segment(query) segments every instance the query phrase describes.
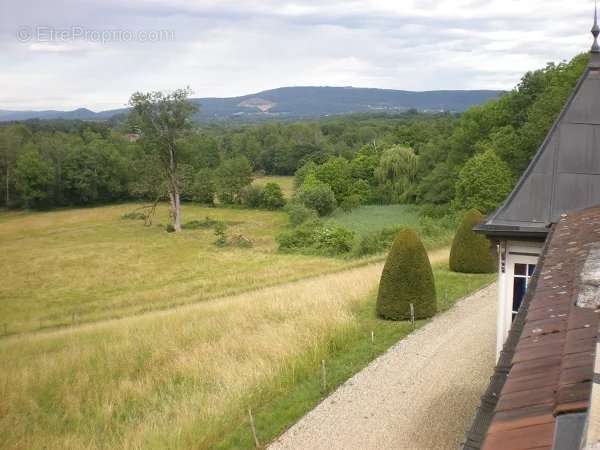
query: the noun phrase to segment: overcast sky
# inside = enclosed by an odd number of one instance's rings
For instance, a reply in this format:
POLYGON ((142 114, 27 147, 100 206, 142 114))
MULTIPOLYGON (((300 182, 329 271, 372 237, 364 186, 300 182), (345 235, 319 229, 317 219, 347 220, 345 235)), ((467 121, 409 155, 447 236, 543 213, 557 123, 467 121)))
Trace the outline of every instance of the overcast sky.
POLYGON ((82 107, 98 110, 121 107, 135 90, 169 90, 190 85, 196 97, 221 97, 241 95, 284 86, 318 85, 369 87, 415 90, 455 89, 511 89, 525 71, 542 67, 547 61, 562 61, 590 48, 593 2, 588 0, 296 0, 62 0, 0 0, 0 109, 71 109, 82 107))

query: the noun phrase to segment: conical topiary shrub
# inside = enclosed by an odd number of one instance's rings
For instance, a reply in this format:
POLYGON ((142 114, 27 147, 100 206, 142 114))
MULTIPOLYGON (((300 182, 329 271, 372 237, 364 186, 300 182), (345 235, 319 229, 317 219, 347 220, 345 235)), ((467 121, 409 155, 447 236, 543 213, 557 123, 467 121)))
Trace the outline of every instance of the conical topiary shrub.
POLYGON ((493 248, 489 240, 483 235, 474 232, 473 227, 479 224, 483 221, 484 217, 479 211, 472 209, 466 213, 461 224, 458 229, 454 238, 451 250, 449 262, 450 269, 455 272, 470 273, 492 273, 496 271, 497 261, 496 252, 493 248))
POLYGON ((398 233, 389 252, 381 277, 376 307, 377 313, 380 317, 393 320, 403 320, 410 319, 410 303, 414 305, 415 319, 431 318, 437 311, 437 306, 434 279, 432 270, 427 253, 417 234, 412 230, 403 230, 398 233))

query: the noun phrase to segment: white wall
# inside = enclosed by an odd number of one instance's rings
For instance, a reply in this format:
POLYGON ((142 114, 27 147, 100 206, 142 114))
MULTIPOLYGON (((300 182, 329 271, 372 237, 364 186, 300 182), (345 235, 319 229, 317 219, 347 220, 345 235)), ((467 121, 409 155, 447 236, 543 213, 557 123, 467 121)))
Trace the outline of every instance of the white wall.
POLYGON ((497 326, 497 359, 510 330, 512 322, 512 306, 514 273, 514 267, 516 263, 527 264, 537 264, 544 243, 532 241, 501 241, 499 247, 498 297, 497 326))

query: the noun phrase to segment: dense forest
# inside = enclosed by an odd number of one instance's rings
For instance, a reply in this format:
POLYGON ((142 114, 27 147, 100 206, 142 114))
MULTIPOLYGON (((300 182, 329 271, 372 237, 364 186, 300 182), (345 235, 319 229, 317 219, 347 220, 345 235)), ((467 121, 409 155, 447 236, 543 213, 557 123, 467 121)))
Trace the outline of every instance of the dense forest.
MULTIPOLYGON (((459 115, 406 113, 395 115, 354 115, 291 123, 267 123, 248 125, 194 125, 176 142, 183 200, 211 203, 217 198, 221 203, 241 203, 253 173, 296 175, 297 192, 323 209, 323 214, 336 205, 354 206, 365 203, 410 203, 452 206, 459 209, 475 207, 486 213, 496 207, 510 190, 542 141, 587 63, 587 55, 579 55, 568 63, 548 64, 545 68, 525 74, 516 88, 499 99, 474 107, 459 115)), ((0 128, 0 205, 5 207, 42 208, 108 203, 132 199, 159 199, 165 195, 160 171, 132 124, 125 117, 122 121, 100 122, 60 121, 32 121, 4 124, 0 128)))

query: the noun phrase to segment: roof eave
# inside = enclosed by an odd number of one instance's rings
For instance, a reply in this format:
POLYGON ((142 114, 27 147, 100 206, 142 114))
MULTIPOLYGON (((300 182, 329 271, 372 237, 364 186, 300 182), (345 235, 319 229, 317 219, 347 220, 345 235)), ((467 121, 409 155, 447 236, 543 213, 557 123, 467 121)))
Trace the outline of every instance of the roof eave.
POLYGON ((507 238, 522 239, 545 240, 549 232, 549 227, 540 228, 542 227, 525 227, 501 225, 495 225, 483 223, 473 227, 473 231, 484 234, 489 238, 507 238))

